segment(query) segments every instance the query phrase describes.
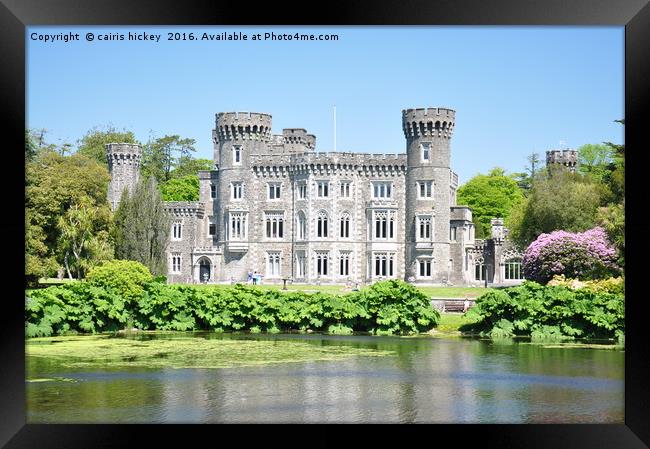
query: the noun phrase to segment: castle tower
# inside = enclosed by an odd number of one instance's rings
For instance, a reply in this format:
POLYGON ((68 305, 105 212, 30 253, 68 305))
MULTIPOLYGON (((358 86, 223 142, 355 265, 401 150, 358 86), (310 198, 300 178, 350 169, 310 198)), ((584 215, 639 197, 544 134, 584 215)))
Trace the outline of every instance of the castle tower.
POLYGON ((138 144, 120 143, 111 143, 106 145, 106 150, 109 172, 111 178, 108 189, 108 200, 111 206, 112 210, 116 209, 120 201, 124 188, 132 192, 139 180, 141 155, 141 149, 138 144))
MULTIPOLYGON (((246 229, 252 221, 244 205, 252 204, 256 196, 265 193, 255 191, 251 186, 251 175, 250 154, 265 154, 272 138, 271 130, 272 118, 269 114, 250 112, 224 112, 216 114, 215 128, 212 133, 214 145, 214 162, 219 171, 218 193, 214 212, 216 216, 223 217, 221 223, 216 223, 217 241, 228 241, 228 223, 232 222, 230 212, 236 209, 243 209, 237 212, 237 219, 242 220, 240 226, 242 240, 248 241, 246 229), (233 201, 233 186, 237 186, 237 191, 242 196, 233 201)), ((226 246, 230 252, 236 251, 247 252, 247 245, 230 245, 226 246)))
POLYGON ((577 150, 567 149, 565 150, 550 150, 546 151, 546 164, 549 169, 556 165, 560 165, 568 168, 570 172, 574 173, 576 169, 578 154, 577 150))
POLYGON ((451 194, 450 142, 455 124, 455 110, 443 108, 420 108, 402 110, 402 125, 406 140, 407 159, 405 224, 406 228, 406 249, 405 266, 407 279, 414 278, 416 282, 441 283, 450 280, 450 216, 451 194))

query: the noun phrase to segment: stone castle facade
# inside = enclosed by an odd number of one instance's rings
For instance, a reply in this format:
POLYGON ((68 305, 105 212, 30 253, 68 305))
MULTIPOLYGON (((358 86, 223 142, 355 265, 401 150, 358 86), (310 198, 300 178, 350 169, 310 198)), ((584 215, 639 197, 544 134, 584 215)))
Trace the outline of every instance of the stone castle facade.
MULTIPOLYGON (((272 116, 264 113, 218 113, 212 133, 214 148, 214 170, 199 172, 200 200, 195 202, 166 202, 165 207, 173 216, 168 252, 168 281, 175 283, 193 283, 246 282, 249 271, 261 274, 265 283, 287 280, 298 283, 371 283, 380 279, 395 278, 423 284, 471 285, 485 283, 508 284, 521 282, 521 254, 506 238, 507 232, 501 219, 492 220, 492 239, 476 240, 470 207, 455 204, 459 177, 450 168, 450 144, 455 126, 455 111, 443 107, 402 110, 402 126, 406 142, 406 152, 399 154, 378 154, 316 151, 316 137, 301 128, 284 129, 280 135, 272 134, 272 116)), ((109 203, 116 208, 123 188, 132 189, 139 179, 140 147, 128 144, 109 144, 106 149, 110 172, 109 203)))

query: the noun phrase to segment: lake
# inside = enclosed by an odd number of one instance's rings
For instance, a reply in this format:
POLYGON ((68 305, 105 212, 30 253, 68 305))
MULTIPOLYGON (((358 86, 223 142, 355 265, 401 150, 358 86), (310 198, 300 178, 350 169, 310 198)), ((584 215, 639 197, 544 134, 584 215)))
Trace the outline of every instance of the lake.
POLYGON ((620 350, 507 341, 499 342, 469 338, 348 336, 305 334, 274 334, 169 333, 110 338, 77 337, 71 342, 29 341, 27 361, 27 423, 427 423, 624 423, 624 351, 620 350), (73 345, 93 343, 81 359, 73 345), (44 356, 60 344, 57 357, 44 356), (118 344, 119 353, 110 345, 118 344), (147 360, 138 356, 147 352, 147 360))

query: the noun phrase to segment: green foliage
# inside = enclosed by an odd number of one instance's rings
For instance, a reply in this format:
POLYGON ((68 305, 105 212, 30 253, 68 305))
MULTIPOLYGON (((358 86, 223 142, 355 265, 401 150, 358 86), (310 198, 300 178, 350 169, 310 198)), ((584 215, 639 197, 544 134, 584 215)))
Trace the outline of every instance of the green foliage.
POLYGON ((199 201, 199 180, 197 175, 188 175, 178 178, 173 178, 161 184, 160 187, 163 201, 199 201))
POLYGON ((90 285, 101 287, 118 295, 129 302, 138 300, 143 294, 147 285, 153 281, 153 277, 149 269, 140 262, 128 260, 112 260, 94 268, 89 272, 86 279, 90 285))
POLYGON ((502 169, 494 168, 486 175, 477 175, 459 188, 457 195, 457 203, 470 206, 472 210, 474 223, 476 224, 476 238, 490 237, 490 219, 500 217, 507 218, 513 207, 523 199, 523 193, 515 180, 505 174, 502 169))
POLYGON ((604 182, 608 171, 608 167, 612 160, 613 154, 610 146, 599 144, 585 144, 577 149, 578 155, 578 171, 583 174, 592 177, 595 181, 604 182))
POLYGON ((598 289, 582 288, 574 290, 562 285, 551 285, 545 286, 529 281, 519 286, 500 290, 489 291, 477 299, 476 306, 470 309, 465 316, 474 322, 461 327, 461 331, 476 333, 494 338, 518 336, 527 336, 537 340, 542 339, 552 340, 580 338, 620 338, 625 332, 624 309, 624 293, 611 293, 598 289))
POLYGON ((82 155, 62 156, 52 151, 39 151, 35 157, 26 164, 25 217, 26 229, 26 279, 29 285, 35 283, 39 277, 55 275, 58 267, 65 265, 66 254, 70 262, 71 254, 79 270, 78 274, 98 262, 111 257, 112 243, 108 233, 111 223, 111 216, 106 194, 109 177, 107 169, 96 162, 82 155), (76 229, 80 210, 84 210, 84 230, 76 229), (78 257, 72 253, 75 246, 79 249, 78 257))
POLYGON ((133 132, 125 130, 121 131, 116 130, 111 124, 104 128, 96 127, 88 131, 84 137, 78 141, 78 145, 77 154, 83 155, 93 160, 102 165, 107 167, 106 148, 106 144, 113 143, 137 143, 133 132))
POLYGON ((188 176, 197 176, 199 171, 208 171, 213 169, 213 161, 209 159, 195 159, 189 156, 182 156, 178 158, 177 163, 171 174, 171 179, 182 178, 188 176))
POLYGON ((161 275, 166 272, 166 257, 165 250, 171 226, 171 220, 169 214, 164 210, 162 199, 154 178, 150 178, 146 180, 141 180, 136 186, 132 194, 125 190, 114 216, 115 227, 114 228, 115 254, 118 258, 138 261, 146 265, 154 275, 161 275))
POLYGON ((30 292, 27 308, 27 332, 29 336, 46 336, 72 330, 80 332, 98 332, 132 325, 144 330, 193 330, 275 332, 290 330, 314 331, 345 334, 355 331, 366 331, 380 335, 424 333, 437 325, 441 315, 431 307, 428 297, 411 285, 397 280, 383 281, 359 292, 341 296, 321 293, 309 294, 298 292, 284 293, 240 285, 225 288, 211 288, 182 285, 168 285, 155 281, 145 267, 133 261, 113 261, 90 271, 85 282, 56 286, 30 292))
POLYGON ((601 201, 602 189, 593 181, 578 174, 573 174, 563 170, 553 170, 549 176, 541 176, 535 180, 527 200, 517 205, 510 218, 506 222, 510 230, 510 237, 520 246, 525 248, 541 234, 559 230, 574 232, 580 232, 596 227, 596 213, 601 201))
POLYGON ((180 165, 182 166, 182 162, 190 158, 191 153, 195 151, 195 139, 182 138, 178 135, 166 135, 166 136, 152 140, 143 146, 142 173, 145 178, 154 177, 159 184, 167 181, 172 178, 172 171, 180 165))
POLYGON ((581 281, 577 279, 568 279, 563 275, 556 275, 547 285, 551 286, 558 285, 575 290, 583 288, 596 293, 604 292, 609 293, 617 293, 624 294, 625 290, 624 277, 611 277, 604 279, 581 281))

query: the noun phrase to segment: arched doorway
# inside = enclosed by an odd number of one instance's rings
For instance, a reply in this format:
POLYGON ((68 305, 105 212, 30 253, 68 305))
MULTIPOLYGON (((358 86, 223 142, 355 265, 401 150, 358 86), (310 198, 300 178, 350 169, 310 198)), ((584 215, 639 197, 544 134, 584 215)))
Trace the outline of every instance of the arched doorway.
POLYGON ((211 264, 208 258, 201 258, 199 261, 199 282, 203 282, 205 283, 211 280, 211 264))

